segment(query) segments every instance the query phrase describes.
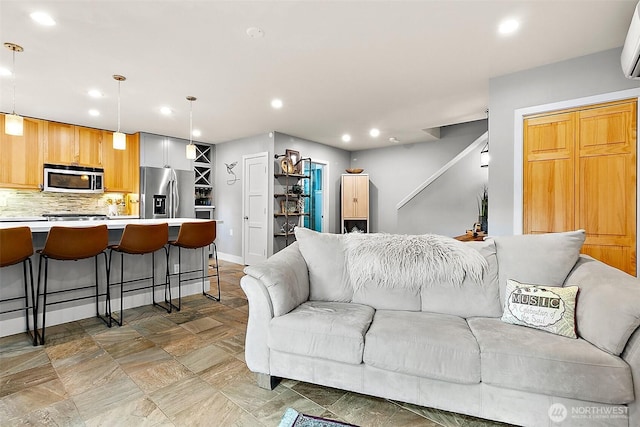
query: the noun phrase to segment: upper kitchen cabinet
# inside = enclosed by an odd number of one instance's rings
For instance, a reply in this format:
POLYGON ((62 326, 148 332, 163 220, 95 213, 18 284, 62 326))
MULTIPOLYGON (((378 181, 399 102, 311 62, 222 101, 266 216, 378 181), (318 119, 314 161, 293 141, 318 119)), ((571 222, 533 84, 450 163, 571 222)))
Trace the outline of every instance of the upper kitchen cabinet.
POLYGON ((164 136, 146 133, 140 133, 140 143, 141 147, 140 154, 140 162, 141 166, 154 167, 160 168, 166 166, 179 170, 193 170, 193 161, 186 158, 186 147, 189 142, 183 139, 164 136))
POLYGON ((4 114, 0 114, 0 187, 11 188, 37 189, 42 182, 43 164, 43 154, 40 143, 44 138, 45 123, 41 120, 25 118, 23 122, 24 127, 23 136, 10 136, 1 131, 4 127, 4 114))
POLYGON ((44 155, 45 163, 64 164, 76 164, 84 166, 98 167, 102 167, 102 146, 108 132, 102 130, 54 122, 48 122, 44 147, 44 155))
POLYGON ((110 138, 105 138, 105 143, 101 145, 103 148, 102 155, 104 171, 105 191, 109 192, 132 193, 139 193, 140 166, 140 142, 139 134, 135 134, 127 135, 126 142, 126 150, 115 150, 110 140, 111 134, 107 132, 104 133, 110 138))

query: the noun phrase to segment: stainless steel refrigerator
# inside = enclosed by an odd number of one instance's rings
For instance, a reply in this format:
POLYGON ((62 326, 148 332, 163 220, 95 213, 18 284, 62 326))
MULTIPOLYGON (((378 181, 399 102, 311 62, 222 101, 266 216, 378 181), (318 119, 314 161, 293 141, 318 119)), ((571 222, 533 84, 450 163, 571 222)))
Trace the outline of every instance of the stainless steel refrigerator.
POLYGON ((194 171, 188 171, 176 170, 169 168, 141 167, 141 174, 140 217, 149 219, 172 218, 195 218, 194 171))

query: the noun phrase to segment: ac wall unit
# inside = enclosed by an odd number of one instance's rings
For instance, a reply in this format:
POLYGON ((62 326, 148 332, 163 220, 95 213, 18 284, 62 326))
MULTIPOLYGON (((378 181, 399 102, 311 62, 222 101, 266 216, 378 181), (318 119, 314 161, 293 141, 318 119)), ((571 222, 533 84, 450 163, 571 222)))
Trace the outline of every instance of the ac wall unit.
POLYGON ((640 1, 635 9, 623 48, 621 55, 621 64, 624 75, 628 78, 633 79, 640 79, 640 1))

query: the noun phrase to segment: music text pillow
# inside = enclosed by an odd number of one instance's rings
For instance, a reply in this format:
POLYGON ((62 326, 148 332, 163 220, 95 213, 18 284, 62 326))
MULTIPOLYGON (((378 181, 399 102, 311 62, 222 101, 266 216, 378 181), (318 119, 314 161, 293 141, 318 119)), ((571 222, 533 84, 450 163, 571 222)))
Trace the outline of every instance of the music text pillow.
POLYGON ((559 287, 521 284, 514 280, 508 279, 506 287, 504 309, 502 318, 503 322, 534 328, 572 338, 577 338, 576 331, 575 313, 577 294, 579 290, 578 286, 559 287))

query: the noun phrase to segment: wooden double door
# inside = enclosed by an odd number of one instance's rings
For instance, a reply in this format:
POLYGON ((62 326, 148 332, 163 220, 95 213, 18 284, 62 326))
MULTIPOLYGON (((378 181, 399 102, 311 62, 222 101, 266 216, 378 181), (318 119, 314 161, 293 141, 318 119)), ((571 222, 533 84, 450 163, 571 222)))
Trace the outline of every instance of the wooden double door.
POLYGON ((637 100, 627 100, 525 117, 524 124, 523 210, 523 233, 557 232, 581 229, 586 230, 586 239, 582 252, 633 275, 636 275, 636 208, 637 204, 636 163, 636 142, 637 100))

